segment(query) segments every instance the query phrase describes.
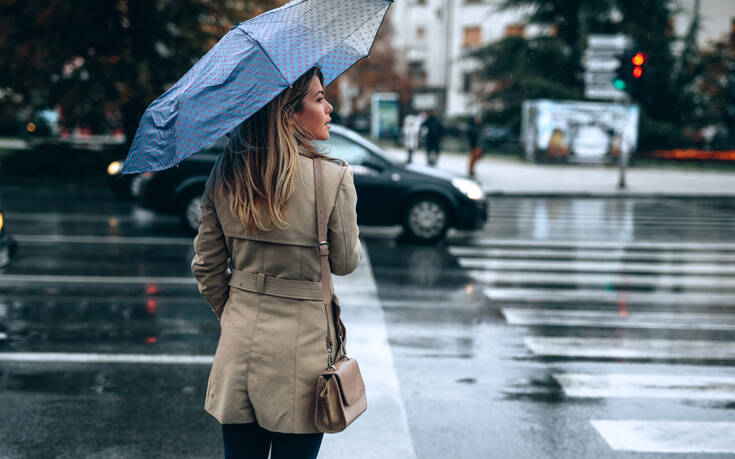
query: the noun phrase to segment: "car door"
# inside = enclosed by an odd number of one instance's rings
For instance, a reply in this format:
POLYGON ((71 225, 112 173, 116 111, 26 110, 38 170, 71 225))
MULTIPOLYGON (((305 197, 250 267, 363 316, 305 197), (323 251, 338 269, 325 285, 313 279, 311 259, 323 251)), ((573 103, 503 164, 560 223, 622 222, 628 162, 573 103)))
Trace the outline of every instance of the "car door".
POLYGON ((330 157, 341 159, 349 163, 353 172, 358 199, 357 204, 357 211, 358 223, 370 225, 389 225, 399 223, 399 210, 402 187, 400 175, 395 167, 366 148, 354 141, 342 135, 332 133, 327 141, 319 142, 320 149, 330 157))

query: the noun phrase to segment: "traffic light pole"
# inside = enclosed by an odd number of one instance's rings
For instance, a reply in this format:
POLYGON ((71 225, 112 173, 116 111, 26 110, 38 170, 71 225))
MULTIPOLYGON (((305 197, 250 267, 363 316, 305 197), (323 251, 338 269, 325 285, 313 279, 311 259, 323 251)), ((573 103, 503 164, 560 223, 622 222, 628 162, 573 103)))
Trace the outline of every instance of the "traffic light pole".
POLYGON ((621 142, 621 146, 619 156, 619 172, 618 189, 626 189, 626 171, 627 155, 626 148, 623 142, 621 142))
MULTIPOLYGON (((626 189, 626 169, 627 165, 628 155, 627 149, 624 141, 621 141, 619 156, 619 168, 618 189, 626 189)), ((627 85, 625 95, 622 102, 626 105, 630 105, 632 99, 629 92, 627 92, 631 90, 630 79, 630 74, 626 78, 627 85)))

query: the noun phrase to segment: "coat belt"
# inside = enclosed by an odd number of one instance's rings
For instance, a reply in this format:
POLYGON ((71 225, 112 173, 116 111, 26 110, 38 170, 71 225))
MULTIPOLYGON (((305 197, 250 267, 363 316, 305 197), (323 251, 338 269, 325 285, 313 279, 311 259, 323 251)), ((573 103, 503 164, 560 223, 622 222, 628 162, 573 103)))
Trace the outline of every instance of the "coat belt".
POLYGON ((233 269, 229 282, 229 286, 252 292, 274 296, 294 299, 311 300, 321 300, 322 296, 320 282, 315 282, 285 279, 268 276, 263 273, 252 273, 233 269))

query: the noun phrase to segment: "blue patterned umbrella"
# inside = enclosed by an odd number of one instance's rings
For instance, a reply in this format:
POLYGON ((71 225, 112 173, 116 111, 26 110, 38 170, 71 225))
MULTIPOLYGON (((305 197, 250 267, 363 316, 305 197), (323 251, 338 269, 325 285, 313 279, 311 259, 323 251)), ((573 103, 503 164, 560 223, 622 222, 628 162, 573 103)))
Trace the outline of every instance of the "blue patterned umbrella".
POLYGON ((150 104, 143 115, 121 173, 135 173, 169 168, 223 136, 266 104, 313 66, 322 68, 325 87, 368 53, 392 0, 293 0, 283 6, 236 25, 170 89, 150 104))

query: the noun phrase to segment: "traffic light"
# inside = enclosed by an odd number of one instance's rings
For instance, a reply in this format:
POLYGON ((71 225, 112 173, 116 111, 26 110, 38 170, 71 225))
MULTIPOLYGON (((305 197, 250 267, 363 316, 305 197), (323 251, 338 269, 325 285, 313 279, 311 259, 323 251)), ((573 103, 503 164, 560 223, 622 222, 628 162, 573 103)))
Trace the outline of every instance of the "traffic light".
POLYGON ((623 52, 618 58, 620 63, 615 77, 612 81, 614 87, 619 90, 624 91, 629 91, 633 82, 643 77, 643 69, 644 65, 647 61, 647 56, 644 52, 629 50, 623 52))
POLYGON ((647 59, 645 54, 641 52, 636 52, 631 59, 631 63, 633 64, 632 72, 632 76, 637 79, 642 77, 643 73, 643 65, 647 59))

